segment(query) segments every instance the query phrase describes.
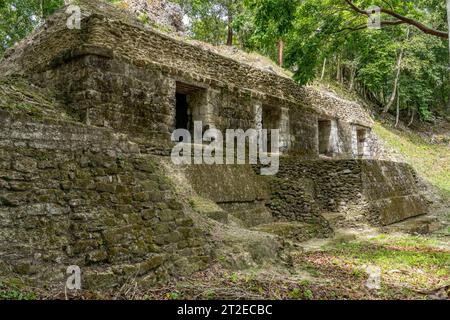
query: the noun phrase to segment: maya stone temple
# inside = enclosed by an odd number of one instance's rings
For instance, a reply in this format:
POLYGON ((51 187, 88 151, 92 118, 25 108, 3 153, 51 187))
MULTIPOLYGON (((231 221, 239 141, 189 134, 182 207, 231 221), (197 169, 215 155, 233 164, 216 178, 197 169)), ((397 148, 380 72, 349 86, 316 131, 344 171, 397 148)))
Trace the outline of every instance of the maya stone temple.
POLYGON ((201 270, 220 255, 229 256, 229 264, 237 268, 269 261, 285 261, 283 236, 293 241, 332 236, 334 227, 325 216, 340 213, 342 223, 381 227, 427 213, 428 204, 419 177, 408 164, 392 161, 372 130, 373 122, 365 109, 359 104, 307 86, 300 86, 288 77, 241 62, 198 45, 142 25, 138 20, 112 6, 89 0, 80 2, 82 17, 80 30, 66 28, 67 15, 63 7, 27 38, 7 51, 0 63, 0 246, 0 276, 23 279, 37 286, 64 286, 67 266, 76 265, 83 270, 83 287, 101 288, 125 281, 131 276, 150 286, 168 279, 201 270), (171 133, 178 128, 191 128, 194 120, 220 130, 257 128, 280 129, 280 169, 276 176, 261 176, 256 165, 193 165, 176 166, 170 161, 171 133))

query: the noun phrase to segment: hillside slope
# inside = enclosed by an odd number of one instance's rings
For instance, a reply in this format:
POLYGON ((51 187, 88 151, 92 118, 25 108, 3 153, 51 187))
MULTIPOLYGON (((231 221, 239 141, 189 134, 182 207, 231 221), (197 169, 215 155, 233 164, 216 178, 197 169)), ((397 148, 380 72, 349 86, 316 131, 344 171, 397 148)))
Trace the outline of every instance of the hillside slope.
POLYGON ((431 143, 418 133, 411 130, 392 128, 387 122, 377 122, 374 128, 377 135, 382 139, 392 152, 397 154, 414 167, 419 173, 426 180, 438 190, 445 198, 450 199, 450 145, 443 143, 431 143))

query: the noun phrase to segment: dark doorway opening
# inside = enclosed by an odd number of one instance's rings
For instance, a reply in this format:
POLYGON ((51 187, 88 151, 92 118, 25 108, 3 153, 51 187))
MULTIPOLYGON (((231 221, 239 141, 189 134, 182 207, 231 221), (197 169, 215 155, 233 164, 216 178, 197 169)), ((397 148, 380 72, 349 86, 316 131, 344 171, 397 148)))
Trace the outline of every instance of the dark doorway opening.
POLYGON ((189 129, 189 119, 188 106, 187 95, 185 94, 180 93, 176 93, 176 113, 175 117, 176 121, 176 129, 189 129))
MULTIPOLYGON (((194 127, 194 121, 204 121, 203 116, 205 112, 205 108, 207 107, 206 98, 206 89, 180 82, 176 82, 176 109, 174 122, 176 129, 186 129, 193 133, 194 127)), ((203 125, 207 125, 204 122, 203 125)))

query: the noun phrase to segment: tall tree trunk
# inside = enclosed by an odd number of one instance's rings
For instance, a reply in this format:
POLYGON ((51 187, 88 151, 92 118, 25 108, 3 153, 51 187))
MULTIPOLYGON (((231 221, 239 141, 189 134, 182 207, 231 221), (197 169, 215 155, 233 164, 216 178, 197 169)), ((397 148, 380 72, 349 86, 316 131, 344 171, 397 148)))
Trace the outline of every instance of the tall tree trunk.
POLYGON ((349 91, 353 91, 355 80, 356 73, 356 69, 353 65, 352 67, 351 65, 350 76, 349 91))
MULTIPOLYGON (((448 29, 450 33, 450 0, 447 0, 447 15, 448 29)), ((449 37, 449 58, 448 75, 448 80, 450 83, 450 35, 449 37)), ((450 110, 450 93, 449 91, 448 103, 448 107, 450 110)))
POLYGON ((228 22, 227 29, 228 27, 227 41, 226 45, 228 46, 232 46, 233 44, 233 16, 230 10, 228 10, 228 22))
POLYGON ((383 114, 387 113, 390 109, 394 103, 395 101, 398 86, 401 70, 401 64, 403 59, 404 49, 402 48, 398 56, 396 66, 396 74, 393 87, 393 90, 389 100, 383 110, 383 114))
POLYGON ((326 66, 327 58, 324 58, 323 66, 320 80, 322 81, 324 77, 326 69, 326 66))
POLYGON ((282 39, 281 38, 278 42, 277 46, 278 48, 278 65, 282 67, 284 63, 284 43, 282 39))
POLYGON ((411 126, 414 121, 414 119, 415 109, 412 109, 411 112, 411 118, 407 126, 409 126, 407 127, 411 126))
POLYGON ((341 66, 339 57, 337 57, 337 67, 336 78, 337 82, 339 82, 340 84, 341 80, 341 66))
POLYGON ((399 91, 397 88, 397 99, 396 114, 396 118, 395 127, 397 127, 399 122, 400 110, 400 100, 399 91))
MULTIPOLYGON (((402 47, 398 56, 398 57, 396 65, 396 74, 393 87, 393 90, 389 100, 383 110, 383 114, 385 114, 389 111, 393 104, 394 104, 398 87, 401 71, 401 65, 403 60, 404 52, 404 48, 402 47)), ((409 38, 409 30, 408 28, 406 40, 407 39, 409 38)))
POLYGON ((40 0, 40 8, 41 22, 43 22, 45 18, 44 12, 44 8, 43 3, 44 0, 40 0))

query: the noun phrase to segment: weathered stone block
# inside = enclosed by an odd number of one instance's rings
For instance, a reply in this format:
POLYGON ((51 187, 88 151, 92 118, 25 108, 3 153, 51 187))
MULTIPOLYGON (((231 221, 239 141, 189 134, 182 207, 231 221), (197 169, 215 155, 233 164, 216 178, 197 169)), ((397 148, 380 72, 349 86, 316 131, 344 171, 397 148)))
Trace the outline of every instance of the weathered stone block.
POLYGON ((136 201, 142 202, 149 201, 150 199, 150 192, 140 192, 138 193, 134 193, 133 195, 133 199, 136 201))
POLYGON ((89 263, 97 263, 107 261, 108 257, 108 255, 106 251, 104 250, 94 250, 96 251, 89 252, 86 257, 86 262, 89 263))
POLYGON ((164 261, 164 260, 163 256, 159 255, 156 255, 139 264, 138 265, 139 273, 137 274, 142 275, 146 274, 150 271, 160 266, 164 261))
POLYGON ((117 278, 112 270, 103 271, 89 270, 82 273, 82 288, 87 289, 95 290, 99 290, 109 288, 117 285, 117 278))
POLYGON ((156 213, 154 209, 145 209, 147 210, 143 210, 141 214, 142 214, 142 219, 146 220, 150 220, 156 216, 156 213))
POLYGON ((100 183, 96 183, 95 187, 97 191, 103 192, 114 193, 116 192, 116 185, 111 183, 106 183, 98 182, 100 183))
POLYGON ((9 183, 11 190, 16 191, 27 191, 33 188, 33 183, 27 182, 16 181, 12 181, 9 183))
POLYGON ((155 172, 155 165, 151 160, 147 159, 135 159, 133 163, 134 167, 138 170, 146 172, 151 173, 155 172))
POLYGON ((25 158, 16 159, 13 163, 13 168, 18 171, 20 172, 27 173, 35 172, 37 169, 37 161, 33 159, 24 157, 25 158))

